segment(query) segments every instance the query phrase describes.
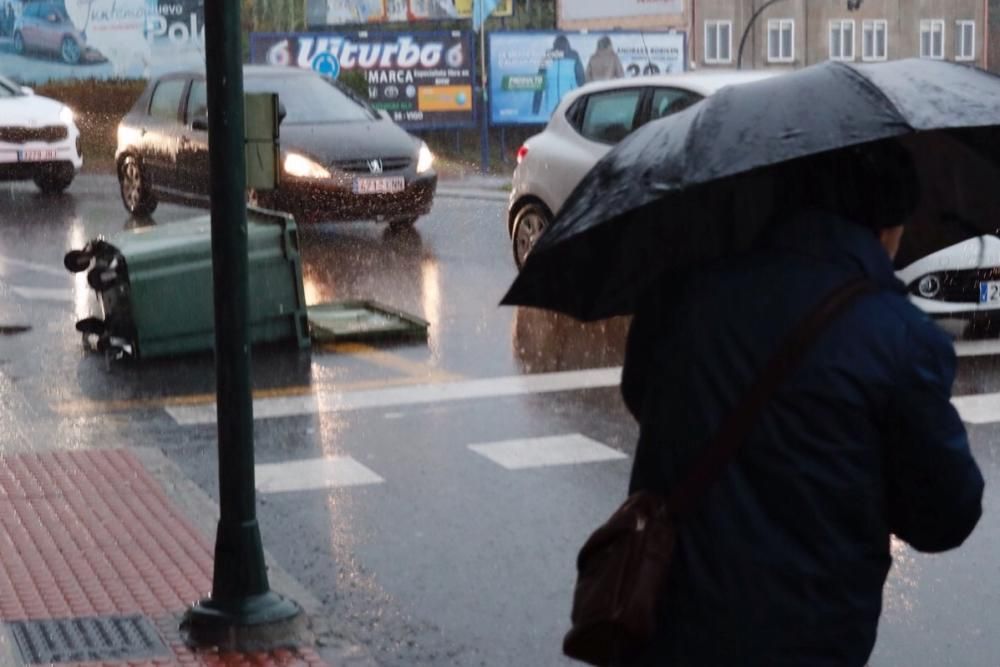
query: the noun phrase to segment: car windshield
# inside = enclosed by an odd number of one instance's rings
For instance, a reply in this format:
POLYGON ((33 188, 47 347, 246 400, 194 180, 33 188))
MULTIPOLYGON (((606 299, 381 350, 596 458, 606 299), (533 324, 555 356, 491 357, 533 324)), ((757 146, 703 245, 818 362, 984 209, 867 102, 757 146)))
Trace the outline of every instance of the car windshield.
POLYGON ((17 85, 6 78, 0 77, 0 98, 6 98, 22 96, 24 94, 17 85))
POLYGON ((370 110, 357 102, 332 84, 317 76, 255 76, 251 74, 245 80, 244 88, 247 93, 277 93, 286 113, 283 124, 306 124, 369 121, 375 118, 370 110))

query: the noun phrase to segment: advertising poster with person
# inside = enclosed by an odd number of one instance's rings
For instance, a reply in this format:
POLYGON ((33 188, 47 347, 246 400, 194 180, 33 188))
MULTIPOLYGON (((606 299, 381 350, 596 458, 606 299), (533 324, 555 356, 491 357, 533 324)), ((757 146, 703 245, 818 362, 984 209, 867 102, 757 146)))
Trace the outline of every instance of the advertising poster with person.
POLYGON ((491 119, 492 124, 506 125, 547 123, 552 112, 567 93, 587 82, 606 79, 681 72, 685 69, 685 34, 670 32, 533 32, 515 33, 499 32, 489 34, 489 84, 491 119))
POLYGON ((379 33, 346 31, 334 33, 252 33, 250 39, 250 60, 254 63, 307 68, 333 79, 339 79, 347 72, 361 72, 367 85, 366 95, 371 105, 388 113, 396 121, 409 128, 469 127, 474 125, 473 71, 472 66, 473 42, 471 31, 456 31, 379 33))
POLYGON ((180 67, 204 67, 204 41, 203 0, 0 0, 0 71, 13 75, 26 84, 62 79, 148 78, 180 67))

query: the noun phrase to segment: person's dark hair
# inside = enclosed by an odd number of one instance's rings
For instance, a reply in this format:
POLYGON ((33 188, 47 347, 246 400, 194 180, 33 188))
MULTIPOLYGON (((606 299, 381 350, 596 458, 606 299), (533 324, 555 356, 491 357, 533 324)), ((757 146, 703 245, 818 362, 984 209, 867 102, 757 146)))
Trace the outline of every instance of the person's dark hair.
POLYGON ((554 39, 553 48, 557 50, 560 50, 565 52, 570 50, 570 44, 568 38, 564 35, 560 34, 554 39))
POLYGON ((903 224, 916 208, 920 198, 920 186, 919 175, 909 151, 895 140, 883 141, 829 152, 790 162, 778 170, 774 184, 776 209, 779 214, 788 214, 804 208, 820 208, 842 216, 876 230, 903 224))
POLYGON ((606 49, 611 48, 612 44, 610 37, 606 35, 600 38, 596 46, 600 49, 606 49))

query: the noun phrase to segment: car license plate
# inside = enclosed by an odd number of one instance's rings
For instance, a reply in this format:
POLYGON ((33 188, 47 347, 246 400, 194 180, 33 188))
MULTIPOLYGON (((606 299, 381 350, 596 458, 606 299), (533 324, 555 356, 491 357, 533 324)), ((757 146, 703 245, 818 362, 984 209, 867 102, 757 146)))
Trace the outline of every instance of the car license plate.
POLYGON ((1000 303, 1000 281, 988 281, 984 282, 980 282, 980 303, 985 304, 1000 303))
POLYGON ((359 177, 354 179, 353 190, 354 194, 391 194, 401 192, 405 190, 405 179, 402 175, 392 177, 359 177))
POLYGON ((24 162, 46 161, 55 160, 57 156, 57 150, 24 150, 20 152, 19 159, 24 162))

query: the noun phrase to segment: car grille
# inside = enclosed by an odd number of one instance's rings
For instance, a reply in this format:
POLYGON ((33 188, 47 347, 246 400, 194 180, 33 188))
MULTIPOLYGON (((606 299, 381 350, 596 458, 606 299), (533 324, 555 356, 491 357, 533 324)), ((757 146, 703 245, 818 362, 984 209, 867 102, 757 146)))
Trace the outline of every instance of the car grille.
POLYGON ((14 126, 0 127, 0 141, 4 142, 21 144, 31 141, 39 141, 51 143, 65 139, 68 135, 68 130, 66 126, 60 125, 51 125, 40 127, 26 127, 14 126))
MULTIPOLYGON (((373 173, 369 164, 370 160, 364 159, 355 160, 341 161, 332 163, 332 167, 343 172, 354 173, 373 173)), ((399 157, 395 158, 381 158, 382 173, 402 170, 406 169, 411 163, 411 158, 407 157, 399 157)))
MULTIPOLYGON (((1000 281, 1000 267, 993 267, 989 268, 940 272, 936 274, 941 279, 941 290, 934 300, 955 303, 978 303, 980 299, 980 283, 984 281, 1000 281)), ((918 286, 921 278, 917 278, 908 287, 911 293, 919 296, 918 286)))

